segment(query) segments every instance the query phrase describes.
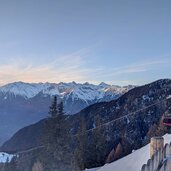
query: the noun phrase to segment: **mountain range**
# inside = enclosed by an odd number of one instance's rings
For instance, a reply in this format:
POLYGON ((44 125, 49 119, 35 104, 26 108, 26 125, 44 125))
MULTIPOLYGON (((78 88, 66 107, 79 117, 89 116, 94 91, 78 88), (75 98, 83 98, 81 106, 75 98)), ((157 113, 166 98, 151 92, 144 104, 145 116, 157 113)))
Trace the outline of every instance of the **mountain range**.
MULTIPOLYGON (((86 145, 88 158, 84 165, 88 168, 99 166, 94 160, 93 155, 94 147, 91 146, 94 140, 93 131, 96 127, 96 120, 97 116, 100 117, 102 127, 101 128, 102 135, 105 139, 105 149, 103 154, 101 157, 103 165, 106 161, 111 162, 120 158, 143 146, 147 144, 152 136, 160 135, 164 135, 167 131, 162 124, 162 118, 165 113, 171 112, 171 100, 166 98, 171 95, 171 79, 162 79, 146 85, 137 87, 129 91, 123 95, 116 99, 108 102, 102 102, 93 104, 74 115, 70 115, 68 118, 71 126, 71 131, 73 135, 78 134, 80 127, 80 121, 83 119, 85 122, 85 126, 87 130, 93 130, 87 132, 88 139, 86 145), (93 161, 92 163, 89 161, 93 161)), ((4 143, 1 149, 2 151, 13 152, 25 150, 39 146, 42 133, 42 129, 46 121, 46 119, 40 121, 35 124, 28 126, 18 131, 11 139, 4 143)))
POLYGON ((60 101, 62 100, 64 104, 64 109, 66 114, 70 114, 71 115, 76 113, 80 111, 84 108, 92 104, 99 102, 105 101, 109 101, 117 98, 134 87, 135 86, 127 86, 123 87, 102 83, 98 85, 94 85, 87 82, 83 84, 78 83, 74 82, 68 83, 64 83, 62 82, 57 84, 55 83, 34 83, 14 82, 0 87, 0 122, 1 120, 0 129, 0 144, 6 140, 10 137, 19 129, 23 127, 31 124, 43 118, 47 117, 48 113, 48 109, 51 102, 53 96, 56 95, 60 101))

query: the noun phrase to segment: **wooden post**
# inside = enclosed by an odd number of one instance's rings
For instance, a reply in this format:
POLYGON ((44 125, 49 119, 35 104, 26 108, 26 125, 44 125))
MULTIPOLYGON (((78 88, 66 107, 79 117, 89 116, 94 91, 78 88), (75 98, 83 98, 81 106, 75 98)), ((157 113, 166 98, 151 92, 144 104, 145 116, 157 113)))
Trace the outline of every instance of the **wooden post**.
POLYGON ((141 169, 141 171, 147 171, 147 166, 148 165, 144 164, 141 169))
POLYGON ((162 137, 153 137, 151 138, 150 147, 150 157, 151 159, 153 155, 161 148, 163 149, 164 145, 164 138, 162 137))

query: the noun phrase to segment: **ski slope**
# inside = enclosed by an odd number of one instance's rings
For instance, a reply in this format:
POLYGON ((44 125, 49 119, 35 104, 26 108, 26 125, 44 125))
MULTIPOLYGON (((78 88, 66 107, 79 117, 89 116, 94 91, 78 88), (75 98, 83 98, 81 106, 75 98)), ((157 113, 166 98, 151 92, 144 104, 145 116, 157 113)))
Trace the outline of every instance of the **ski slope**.
MULTIPOLYGON (((140 171, 143 164, 147 163, 147 161, 150 157, 150 146, 149 144, 135 151, 129 155, 123 158, 112 163, 108 164, 105 165, 100 168, 88 169, 85 171, 129 171, 140 171)), ((171 134, 166 134, 164 137, 164 143, 170 143, 171 141, 171 134)))

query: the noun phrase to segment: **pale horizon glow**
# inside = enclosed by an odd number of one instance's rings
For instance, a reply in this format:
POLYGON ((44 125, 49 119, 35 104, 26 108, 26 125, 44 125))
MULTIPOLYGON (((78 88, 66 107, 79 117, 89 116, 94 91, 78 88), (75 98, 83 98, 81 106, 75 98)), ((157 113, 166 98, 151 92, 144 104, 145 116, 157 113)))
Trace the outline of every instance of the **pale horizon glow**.
POLYGON ((171 78, 171 12, 170 8, 171 4, 170 0, 163 2, 143 0, 142 2, 134 0, 128 2, 127 0, 118 1, 114 0, 88 0, 84 1, 76 0, 64 0, 60 1, 52 0, 49 2, 45 0, 30 1, 14 0, 0 1, 0 85, 19 81, 32 83, 45 82, 52 82, 56 83, 63 82, 74 82, 83 83, 87 82, 97 84, 104 82, 108 84, 125 86, 129 84, 134 85, 141 85, 152 82, 159 79, 171 78))
MULTIPOLYGON (((74 81, 78 83, 83 83, 87 82, 95 84, 100 84, 102 81, 109 84, 125 86, 123 85, 142 85, 141 79, 138 84, 137 84, 137 80, 110 80, 111 77, 127 75, 132 74, 137 74, 146 72, 157 69, 159 67, 167 67, 165 66, 171 67, 171 61, 166 59, 165 60, 151 61, 146 61, 138 63, 128 66, 124 66, 117 68, 108 69, 104 67, 100 67, 95 69, 86 67, 84 66, 86 62, 81 56, 81 55, 85 56, 81 53, 75 53, 71 55, 59 57, 51 63, 48 63, 45 65, 34 66, 30 64, 26 64, 23 60, 18 58, 16 62, 11 63, 2 65, 0 65, 0 85, 4 85, 8 83, 17 82, 21 81, 31 83, 38 83, 43 82, 41 83, 49 82, 53 83, 66 82, 70 82, 74 81), (101 80, 101 77, 105 79, 109 77, 109 80, 105 81, 101 80), (98 80, 93 80, 95 76, 98 80)), ((149 83, 158 79, 163 79, 161 78, 157 78, 145 83, 149 83)))

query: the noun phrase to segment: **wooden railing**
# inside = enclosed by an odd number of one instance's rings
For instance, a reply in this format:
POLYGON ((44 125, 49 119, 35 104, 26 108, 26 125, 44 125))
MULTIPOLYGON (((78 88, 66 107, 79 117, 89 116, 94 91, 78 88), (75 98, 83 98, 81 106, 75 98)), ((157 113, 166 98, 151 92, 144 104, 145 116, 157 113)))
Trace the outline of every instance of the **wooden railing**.
POLYGON ((169 156, 171 156, 171 144, 167 144, 163 147, 165 148, 161 148, 151 157, 152 158, 148 160, 147 163, 142 166, 141 171, 159 171, 162 166, 169 156))

